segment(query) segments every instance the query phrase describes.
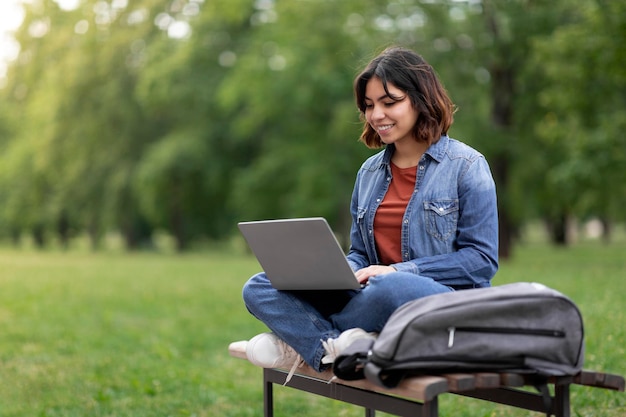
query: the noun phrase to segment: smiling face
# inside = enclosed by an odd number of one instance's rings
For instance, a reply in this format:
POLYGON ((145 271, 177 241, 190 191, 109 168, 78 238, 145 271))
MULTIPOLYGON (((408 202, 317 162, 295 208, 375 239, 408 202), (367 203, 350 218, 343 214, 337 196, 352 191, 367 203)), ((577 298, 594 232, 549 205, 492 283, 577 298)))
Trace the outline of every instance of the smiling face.
POLYGON ((447 133, 452 124, 455 107, 433 69, 419 54, 401 47, 392 47, 387 49, 371 61, 354 80, 353 85, 356 104, 365 123, 359 140, 372 149, 382 148, 389 140, 397 143, 398 139, 407 137, 399 133, 400 127, 406 133, 406 127, 402 114, 410 118, 416 117, 418 122, 414 124, 412 134, 417 142, 429 144, 436 143, 442 135, 447 133), (397 104, 388 103, 385 117, 381 118, 385 111, 376 107, 381 96, 387 96, 392 102, 395 97, 397 104), (386 125, 392 126, 390 130, 380 129, 386 125), (380 80, 385 80, 384 85, 380 80))
POLYGON ((398 143, 416 140, 413 131, 418 118, 418 112, 413 106, 407 93, 401 90, 391 83, 387 83, 387 92, 382 82, 379 77, 373 77, 366 83, 365 94, 365 117, 367 122, 379 135, 384 144, 398 143))

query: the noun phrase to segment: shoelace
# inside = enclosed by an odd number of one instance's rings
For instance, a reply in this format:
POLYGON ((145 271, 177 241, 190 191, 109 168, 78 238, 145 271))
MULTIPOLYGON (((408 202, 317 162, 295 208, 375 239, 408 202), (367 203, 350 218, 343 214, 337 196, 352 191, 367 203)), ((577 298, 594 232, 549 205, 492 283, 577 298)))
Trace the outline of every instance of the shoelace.
POLYGON ((288 374, 284 383, 283 386, 286 386, 287 384, 292 378, 297 368, 301 368, 305 363, 305 362, 300 355, 298 355, 288 374))
MULTIPOLYGON (((326 339, 328 340, 321 340, 323 346, 327 353, 322 359, 322 364, 330 364, 334 362, 339 353, 336 349, 335 345, 333 343, 335 339, 331 338, 326 339)), ((330 384, 339 378, 334 374, 327 382, 327 384, 330 384)))
POLYGON ((333 363, 336 358, 337 357, 339 352, 336 351, 336 346, 335 348, 334 341, 336 339, 330 338, 326 339, 328 340, 321 340, 322 344, 324 348, 327 353, 322 359, 322 363, 325 364, 329 364, 333 363))
MULTIPOLYGON (((286 386, 290 381, 295 373, 297 369, 303 367, 306 363, 300 355, 298 355, 291 368, 282 386, 286 386)), ((325 363, 324 359, 332 357, 331 361, 327 363, 332 363, 334 360, 337 354, 333 343, 322 340, 322 344, 325 349, 329 354, 323 358, 322 363, 325 363)), ((327 381, 328 385, 338 379, 335 375, 327 381)), ((333 340, 332 338, 327 340, 333 340)))

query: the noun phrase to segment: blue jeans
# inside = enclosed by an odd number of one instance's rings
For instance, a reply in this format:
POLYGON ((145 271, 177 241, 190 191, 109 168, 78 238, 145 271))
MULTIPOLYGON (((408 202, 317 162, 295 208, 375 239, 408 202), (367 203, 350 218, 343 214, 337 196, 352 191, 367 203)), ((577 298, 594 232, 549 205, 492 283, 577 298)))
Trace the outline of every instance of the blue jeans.
POLYGON ((255 275, 243 286, 243 298, 246 306, 250 313, 265 324, 273 332, 301 355, 307 364, 318 371, 323 370, 321 360, 325 353, 321 340, 338 337, 343 331, 353 328, 360 328, 368 332, 380 332, 390 316, 398 307, 409 301, 434 294, 453 291, 450 287, 441 284, 430 278, 404 272, 395 272, 371 278, 367 286, 361 290, 339 291, 278 291, 272 287, 264 272, 255 275))

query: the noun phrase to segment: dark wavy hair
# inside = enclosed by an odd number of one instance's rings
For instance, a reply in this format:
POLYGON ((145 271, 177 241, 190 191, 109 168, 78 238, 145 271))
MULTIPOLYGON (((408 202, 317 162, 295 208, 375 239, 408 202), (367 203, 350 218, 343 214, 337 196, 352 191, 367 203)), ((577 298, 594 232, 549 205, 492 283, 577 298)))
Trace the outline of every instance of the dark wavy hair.
MULTIPOLYGON (((365 120, 365 94, 366 86, 369 80, 376 77, 380 79, 389 98, 394 99, 387 89, 389 83, 408 94, 412 104, 419 114, 413 130, 416 141, 426 141, 429 145, 438 141, 442 134, 446 134, 453 122, 453 115, 456 109, 431 65, 426 62, 420 55, 408 49, 400 47, 392 47, 386 49, 369 63, 366 68, 354 79, 354 91, 357 106, 361 113, 361 119, 365 120)), ((375 130, 365 121, 363 131, 360 138, 369 148, 381 148, 384 144, 375 130)))

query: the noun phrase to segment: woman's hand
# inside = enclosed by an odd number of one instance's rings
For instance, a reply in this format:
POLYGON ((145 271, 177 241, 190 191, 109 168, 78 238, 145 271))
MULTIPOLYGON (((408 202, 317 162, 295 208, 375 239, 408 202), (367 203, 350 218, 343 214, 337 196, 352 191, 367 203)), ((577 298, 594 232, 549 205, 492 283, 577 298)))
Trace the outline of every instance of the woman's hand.
POLYGON ((356 276, 358 280, 361 284, 366 284, 370 278, 374 276, 381 275, 397 271, 393 266, 377 265, 371 265, 361 269, 356 272, 356 276))

